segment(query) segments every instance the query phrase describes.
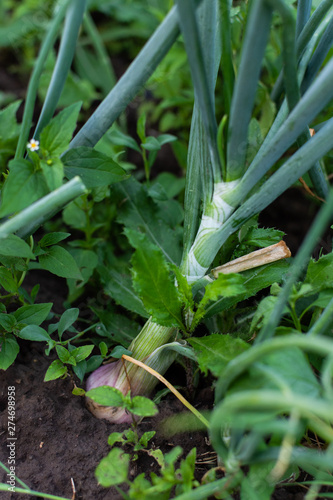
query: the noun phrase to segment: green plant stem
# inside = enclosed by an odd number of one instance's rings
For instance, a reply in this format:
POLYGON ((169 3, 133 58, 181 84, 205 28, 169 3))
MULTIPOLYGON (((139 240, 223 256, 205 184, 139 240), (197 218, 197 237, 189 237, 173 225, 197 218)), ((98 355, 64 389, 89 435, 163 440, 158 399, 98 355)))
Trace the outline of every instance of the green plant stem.
MULTIPOLYGON (((20 493, 32 496, 33 495, 44 499, 57 500, 72 500, 67 497, 61 497, 46 493, 41 493, 37 491, 30 489, 15 487, 15 493, 20 493)), ((7 491, 8 493, 8 484, 0 483, 0 491, 7 491)))
POLYGON ((237 377, 254 363, 269 354, 278 350, 285 349, 293 347, 297 347, 307 352, 313 352, 322 356, 333 355, 333 342, 330 338, 318 336, 314 337, 300 334, 291 334, 287 336, 277 337, 253 346, 251 349, 241 354, 236 358, 228 363, 223 375, 219 380, 216 387, 216 401, 220 401, 231 383, 237 377))
POLYGON ((321 333, 326 331, 329 326, 331 325, 333 316, 333 299, 331 299, 331 300, 324 310, 319 318, 307 333, 307 336, 313 336, 321 334, 321 333))
MULTIPOLYGON (((44 498, 52 500, 70 500, 70 499, 49 494, 45 493, 41 493, 30 489, 28 485, 27 485, 21 480, 16 476, 15 475, 15 480, 24 488, 19 488, 15 486, 15 493, 21 493, 29 495, 34 495, 38 497, 44 498)), ((7 491, 8 493, 8 484, 0 483, 0 491, 7 491)), ((0 463, 0 467, 4 469, 7 473, 10 473, 10 471, 1 461, 0 463)))
POLYGON ((55 111, 63 89, 72 63, 75 51, 78 35, 86 5, 86 0, 72 0, 69 5, 67 11, 57 59, 39 119, 35 131, 34 136, 37 140, 41 132, 51 119, 55 111))
POLYGON ((54 191, 42 198, 8 220, 0 225, 0 239, 5 238, 10 234, 16 233, 22 238, 32 234, 39 226, 62 208, 68 203, 77 197, 85 193, 86 189, 84 185, 79 177, 74 177, 73 179, 54 191))
POLYGON ((71 0, 68 0, 61 4, 59 9, 46 32, 47 33, 42 45, 31 76, 28 87, 26 100, 20 134, 15 155, 15 159, 22 158, 24 155, 29 136, 32 123, 34 108, 40 77, 42 73, 45 62, 57 36, 59 29, 71 0))
POLYGON ((100 35, 89 13, 86 11, 83 22, 84 28, 88 35, 95 50, 99 63, 100 67, 103 68, 103 88, 106 93, 110 91, 112 87, 116 84, 116 77, 107 52, 104 45, 100 35))

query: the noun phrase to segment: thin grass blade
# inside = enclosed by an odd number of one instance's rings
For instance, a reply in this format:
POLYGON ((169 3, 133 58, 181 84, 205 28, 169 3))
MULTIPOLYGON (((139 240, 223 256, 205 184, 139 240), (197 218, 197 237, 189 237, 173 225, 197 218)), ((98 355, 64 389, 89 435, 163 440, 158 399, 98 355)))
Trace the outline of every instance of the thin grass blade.
POLYGON ((237 180, 242 176, 245 170, 246 148, 247 144, 248 128, 250 121, 256 93, 262 62, 269 33, 272 14, 271 8, 267 6, 264 0, 255 0, 252 4, 252 8, 248 20, 239 70, 237 77, 233 95, 230 114, 229 127, 227 150, 227 181, 237 180))
POLYGON ((23 158, 29 137, 32 123, 34 108, 40 78, 48 55, 57 37, 59 28, 66 13, 70 0, 66 1, 68 2, 63 3, 57 12, 46 31, 47 33, 42 45, 37 59, 29 82, 26 100, 22 122, 22 126, 15 155, 15 159, 23 158))

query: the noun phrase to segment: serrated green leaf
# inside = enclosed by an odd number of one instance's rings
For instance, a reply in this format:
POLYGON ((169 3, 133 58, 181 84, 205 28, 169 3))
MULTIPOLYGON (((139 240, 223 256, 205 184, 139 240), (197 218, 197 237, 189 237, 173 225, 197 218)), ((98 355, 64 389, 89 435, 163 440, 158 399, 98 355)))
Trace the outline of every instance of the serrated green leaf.
POLYGON ((103 458, 96 468, 95 475, 98 481, 98 483, 104 487, 109 487, 120 484, 127 481, 128 472, 129 468, 129 464, 130 456, 126 454, 119 448, 115 447, 111 451, 105 458, 103 458))
POLYGON ((0 240, 0 254, 7 256, 27 258, 32 259, 36 259, 29 245, 22 239, 15 235, 11 234, 5 238, 0 240))
POLYGON ((35 304, 31 305, 23 306, 18 309, 13 313, 18 323, 21 323, 31 325, 40 325, 47 317, 50 311, 53 304, 51 303, 45 303, 41 304, 35 304))
POLYGON ((17 336, 23 339, 34 341, 47 341, 51 340, 51 338, 49 334, 42 328, 36 325, 30 325, 24 327, 19 333, 18 331, 17 336))
POLYGON ((67 330, 77 319, 79 314, 79 309, 77 308, 73 308, 66 310, 62 315, 59 321, 58 326, 58 332, 60 339, 63 333, 63 332, 67 330))
POLYGON ((153 243, 160 248, 165 257, 168 261, 177 265, 180 263, 181 255, 181 236, 172 225, 165 222, 168 217, 168 213, 161 208, 152 199, 147 193, 145 187, 132 178, 114 187, 122 198, 122 202, 118 211, 118 221, 122 223, 127 227, 146 234, 153 243))
POLYGON ((25 208, 48 193, 48 189, 42 173, 41 171, 35 171, 33 164, 27 160, 21 159, 9 161, 10 170, 3 187, 2 194, 2 202, 0 210, 0 218, 11 213, 17 212, 25 208))
POLYGON ((67 178, 71 179, 77 175, 81 178, 87 188, 91 188, 103 186, 107 186, 113 183, 121 181, 127 178, 128 176, 124 169, 117 164, 113 159, 98 151, 87 147, 79 147, 81 148, 71 149, 65 154, 62 159, 65 165, 65 173, 67 178))
POLYGON ((48 248, 47 249, 45 254, 39 256, 39 262, 42 268, 60 277, 78 279, 82 279, 81 273, 74 259, 67 250, 61 247, 56 245, 48 248))
POLYGON ((97 403, 103 406, 109 406, 124 407, 125 397, 120 390, 113 387, 107 386, 102 386, 89 390, 85 395, 97 403))
POLYGON ((152 315, 154 321, 164 326, 170 326, 177 325, 183 328, 182 324, 181 309, 181 304, 178 293, 173 280, 170 275, 169 269, 161 250, 149 241, 145 235, 130 230, 126 230, 126 234, 131 244, 137 250, 131 259, 132 266, 133 284, 135 289, 141 298, 146 310, 152 315))
POLYGON ((202 318, 206 316, 206 311, 208 308, 209 304, 214 304, 222 298, 229 297, 238 297, 245 293, 246 289, 244 285, 245 279, 241 274, 220 274, 216 280, 206 286, 204 296, 198 305, 197 310, 194 316, 191 326, 191 330, 194 330, 202 318))
POLYGON ((10 334, 3 336, 0 340, 0 369, 5 370, 14 362, 19 351, 19 346, 14 336, 10 334))
POLYGON ((247 343, 240 339, 232 337, 227 334, 223 335, 217 334, 213 334, 206 337, 198 338, 190 338, 188 341, 194 349, 197 356, 199 367, 206 375, 209 369, 215 376, 219 376, 229 361, 233 359, 250 347, 247 343))
POLYGON ((52 191, 58 188, 62 185, 64 176, 64 166, 62 162, 59 158, 55 158, 46 161, 41 159, 40 166, 42 170, 46 183, 50 191, 52 191))
POLYGON ((60 232, 52 232, 54 233, 49 233, 43 236, 41 240, 39 242, 39 246, 42 248, 54 245, 62 241, 70 236, 70 233, 60 232))
POLYGON ((16 283, 10 270, 4 267, 0 267, 0 286, 5 290, 10 293, 17 293, 18 287, 17 283, 16 283))
POLYGON ((211 317, 215 314, 227 309, 239 302, 253 296, 261 290, 271 285, 276 282, 278 283, 282 281, 289 267, 289 263, 285 260, 270 264, 254 269, 243 272, 242 275, 244 279, 245 292, 237 296, 231 297, 222 297, 208 305, 206 309, 205 316, 207 318, 211 317))
POLYGON ((66 108, 53 118, 47 126, 42 130, 40 137, 40 147, 42 151, 45 150, 49 155, 56 156, 65 151, 67 148, 70 142, 75 129, 77 120, 82 102, 77 102, 66 108))
POLYGON ((158 413, 158 411, 157 407, 154 402, 147 398, 142 396, 134 396, 131 401, 131 406, 127 407, 130 412, 138 416, 143 417, 153 416, 158 413))
POLYGON ((44 379, 45 382, 57 379, 65 375, 68 371, 67 367, 63 365, 63 363, 59 360, 54 360, 49 367, 46 372, 44 379))
POLYGON ((120 305, 131 311, 136 313, 143 317, 148 318, 149 316, 143 305, 142 300, 137 295, 133 288, 131 277, 121 274, 114 269, 103 267, 105 266, 101 266, 96 270, 98 270, 105 293, 111 297, 120 305))

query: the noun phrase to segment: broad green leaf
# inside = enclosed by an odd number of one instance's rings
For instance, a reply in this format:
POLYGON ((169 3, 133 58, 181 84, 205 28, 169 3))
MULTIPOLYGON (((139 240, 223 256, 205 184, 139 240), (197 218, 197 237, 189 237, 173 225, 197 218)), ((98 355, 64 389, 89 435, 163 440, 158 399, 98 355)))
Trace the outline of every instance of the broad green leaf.
POLYGON ((129 455, 124 453, 120 448, 114 447, 108 455, 101 460, 96 469, 95 473, 98 483, 104 487, 109 487, 120 484, 126 481, 128 476, 130 457, 129 455))
MULTIPOLYGON (((126 316, 118 314, 114 314, 107 311, 101 310, 95 311, 102 323, 96 327, 96 333, 104 337, 110 338, 115 343, 117 343, 127 347, 130 343, 137 335, 141 331, 141 326, 137 323, 126 316)), ((146 313, 141 302, 141 306, 145 314, 146 313)))
POLYGON ((65 165, 65 173, 68 179, 71 179, 77 175, 81 178, 87 188, 92 188, 102 186, 106 186, 116 182, 122 181, 128 177, 124 169, 117 164, 113 159, 98 151, 87 147, 81 147, 79 148, 69 150, 62 158, 65 165))
POLYGON ((240 274, 220 274, 216 280, 206 286, 204 296, 199 304, 191 326, 191 330, 194 330, 200 321, 206 314, 206 310, 209 304, 215 304, 219 299, 227 297, 238 297, 245 293, 246 289, 244 285, 245 278, 240 274))
POLYGON ((116 126, 114 124, 109 135, 109 138, 113 144, 130 148, 140 153, 141 153, 140 147, 139 146, 135 140, 130 136, 125 134, 120 130, 114 127, 116 126))
MULTIPOLYGON (((265 356, 265 359, 259 362, 266 366, 267 366, 277 374, 286 384, 291 391, 299 395, 304 395, 315 398, 320 395, 320 385, 315 376, 305 354, 299 348, 287 348, 265 356)), ((268 386, 276 388, 273 383, 268 379, 266 387, 268 386)), ((253 370, 256 370, 255 365, 253 370)))
POLYGON ((64 366, 62 362, 58 359, 53 361, 47 370, 45 376, 44 375, 44 380, 45 382, 57 379, 63 376, 67 373, 68 370, 66 366, 64 366))
POLYGON ((147 398, 142 396, 135 396, 131 401, 131 403, 128 409, 130 412, 138 416, 143 417, 153 416, 157 414, 158 412, 157 406, 156 406, 154 402, 147 398))
POLYGON ((105 293, 114 299, 116 303, 135 313, 139 314, 141 316, 148 318, 149 316, 145 309, 141 299, 138 297, 133 288, 131 277, 121 274, 114 269, 107 268, 103 266, 99 266, 98 269, 103 287, 105 293))
POLYGON ((45 303, 41 304, 35 304, 31 305, 23 306, 18 309, 13 313, 18 323, 21 323, 31 325, 40 325, 47 317, 50 311, 53 304, 51 303, 45 303))
POLYGON ((65 208, 63 212, 63 219, 66 224, 76 229, 82 229, 86 227, 87 222, 86 215, 85 211, 81 208, 80 203, 80 198, 68 204, 65 208))
POLYGON ((273 311, 276 304, 277 298, 276 296, 268 296, 261 300, 256 310, 252 320, 250 328, 250 333, 261 328, 266 324, 270 317, 273 311))
POLYGON ((16 319, 14 315, 6 313, 0 313, 0 327, 7 331, 7 332, 11 332, 16 323, 16 319))
POLYGON ((278 283, 282 281, 289 267, 289 263, 284 260, 254 269, 246 271, 241 274, 244 279, 245 292, 239 295, 232 297, 221 297, 207 306, 205 313, 205 317, 210 317, 224 310, 229 308, 235 304, 252 296, 253 296, 261 290, 268 287, 276 282, 278 283))
POLYGON ((50 191, 52 191, 58 188, 62 185, 64 176, 64 166, 62 162, 59 158, 54 158, 56 159, 42 160, 40 162, 40 166, 42 170, 46 183, 50 191))
POLYGON ((97 403, 104 406, 111 406, 124 407, 125 397, 120 390, 113 387, 107 386, 102 386, 89 390, 85 395, 97 403))
POLYGON ((56 351, 58 355, 60 361, 63 363, 75 364, 75 362, 73 363, 71 359, 71 354, 68 349, 60 345, 56 345, 56 351))
POLYGON ((208 336, 199 338, 190 338, 188 341, 194 349, 198 359, 199 367, 206 375, 209 369, 215 376, 219 376, 229 361, 233 359, 250 347, 247 343, 240 339, 232 337, 227 334, 223 335, 217 334, 213 334, 208 336))
POLYGON ((87 358, 91 353, 94 348, 94 345, 84 345, 86 346, 81 346, 77 348, 75 348, 72 352, 71 350, 71 354, 75 359, 78 364, 79 363, 87 358))
POLYGON ((273 492, 275 488, 275 483, 269 481, 270 474, 275 464, 275 462, 268 461, 270 462, 255 464, 251 465, 247 476, 242 479, 241 486, 241 500, 270 500, 273 492))
POLYGON ((36 325, 31 324, 22 329, 18 334, 17 332, 17 336, 23 339, 34 341, 47 341, 51 340, 51 338, 49 334, 42 328, 36 325))
POLYGON ((15 257, 20 257, 24 258, 35 259, 35 257, 29 245, 22 239, 15 235, 11 234, 5 238, 0 240, 0 254, 3 255, 15 257))
POLYGON ((241 243, 262 248, 275 244, 282 240, 284 233, 281 231, 271 228, 265 228, 251 227, 244 237, 241 241, 241 243))
POLYGON ((111 447, 116 443, 123 443, 125 440, 122 432, 114 432, 110 434, 108 438, 108 443, 111 447))
POLYGON ((63 248, 59 246, 53 246, 48 248, 45 254, 39 256, 39 262, 42 268, 60 277, 78 279, 82 279, 81 273, 73 257, 63 248))
POLYGON ((48 155, 56 156, 65 151, 67 148, 70 142, 75 129, 78 116, 82 102, 77 102, 66 108, 53 118, 47 126, 42 130, 40 137, 40 147, 43 152, 45 149, 48 155))
POLYGON ((29 161, 22 159, 9 161, 9 174, 4 184, 2 192, 2 202, 0 210, 0 218, 11 213, 17 212, 25 208, 40 198, 47 194, 48 190, 45 180, 41 171, 35 171, 33 164, 29 161))
POLYGON ((3 336, 0 340, 0 369, 5 370, 14 362, 19 351, 19 346, 14 336, 10 334, 3 336))
POLYGON ((146 234, 153 243, 160 248, 165 257, 168 261, 177 265, 180 263, 181 255, 181 241, 178 233, 172 225, 165 222, 168 216, 148 194, 144 186, 132 178, 116 186, 115 189, 121 198, 121 202, 118 212, 118 221, 122 223, 127 227, 146 234))
POLYGON ((0 148, 3 149, 7 141, 18 136, 20 130, 20 126, 17 122, 16 115, 18 109, 22 101, 15 101, 0 111, 0 148))
POLYGON ((70 233, 60 232, 52 232, 54 233, 49 233, 43 236, 41 240, 39 242, 39 246, 42 248, 54 245, 62 241, 70 236, 70 233))
POLYGON ((178 293, 173 280, 170 275, 169 269, 162 252, 158 247, 151 243, 147 237, 142 234, 127 229, 126 233, 132 246, 137 249, 131 260, 132 266, 133 286, 141 298, 146 309, 153 318, 153 321, 165 326, 170 326, 177 325, 182 327, 181 306, 178 293))
POLYGON ((312 259, 309 263, 305 280, 304 279, 304 284, 310 284, 313 288, 313 293, 317 293, 322 290, 328 288, 333 288, 333 253, 330 253, 321 257, 316 261, 312 259))
POLYGON ((63 333, 63 332, 67 330, 77 319, 79 314, 79 309, 77 308, 73 308, 66 310, 62 315, 59 321, 58 326, 58 332, 60 339, 63 333))
POLYGON ((4 267, 0 267, 0 286, 5 290, 10 293, 17 293, 18 287, 17 283, 16 283, 10 270, 4 267))

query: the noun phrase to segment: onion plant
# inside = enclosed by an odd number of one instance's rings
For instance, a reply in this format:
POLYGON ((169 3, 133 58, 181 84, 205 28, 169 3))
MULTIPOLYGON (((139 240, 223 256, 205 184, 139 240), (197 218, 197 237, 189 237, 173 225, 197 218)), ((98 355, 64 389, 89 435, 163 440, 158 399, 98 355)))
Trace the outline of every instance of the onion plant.
MULTIPOLYGON (((293 8, 283 0, 253 0, 249 5, 239 67, 235 67, 231 38, 231 2, 227 0, 176 0, 175 5, 121 78, 69 144, 63 142, 61 151, 56 150, 59 173, 70 182, 53 184, 48 176, 48 190, 38 192, 43 195, 14 215, 15 210, 6 208, 6 201, 12 191, 11 171, 4 185, 1 215, 9 218, 0 225, 0 236, 4 238, 15 232, 22 237, 29 236, 53 213, 87 188, 95 187, 97 181, 84 170, 84 165, 97 160, 94 148, 145 84, 181 33, 191 72, 195 98, 188 150, 184 204, 184 233, 181 258, 177 255, 170 237, 154 213, 154 206, 145 190, 133 178, 119 183, 117 190, 129 204, 133 220, 122 214, 126 235, 135 252, 132 259, 133 288, 128 288, 133 309, 148 320, 129 348, 133 356, 163 374, 179 353, 192 354, 177 340, 190 336, 201 321, 281 279, 286 267, 266 268, 259 283, 234 274, 228 276, 211 271, 219 262, 219 253, 228 257, 221 264, 227 264, 233 249, 232 236, 307 172, 318 197, 327 198, 330 191, 322 159, 333 146, 333 117, 316 127, 316 133, 311 135, 309 128, 333 98, 333 60, 320 69, 333 40, 331 1, 323 0, 311 16, 311 1, 299 0, 296 23, 293 8), (252 117, 259 80, 272 23, 276 15, 282 20, 281 36, 283 69, 272 94, 279 108, 272 126, 255 153, 251 156, 252 117), (223 79, 224 114, 216 122, 215 89, 220 69, 223 79), (296 143, 295 153, 288 151, 296 143), (74 176, 80 174, 83 182, 74 176)), ((23 162, 27 140, 32 136, 47 145, 53 115, 74 54, 73 47, 84 11, 85 2, 73 0, 61 4, 51 24, 37 60, 29 86, 20 138, 14 162, 23 162), (57 60, 49 89, 36 130, 32 133, 32 112, 41 71, 65 14, 66 19, 57 60)), ((99 386, 111 385, 134 395, 151 393, 155 382, 151 375, 143 374, 140 368, 120 360, 100 367, 88 378, 89 406, 96 415, 118 422, 129 420, 127 414, 94 402, 93 389, 99 386)), ((285 304, 282 298, 271 321, 258 338, 258 345, 249 352, 260 353, 281 341, 300 346, 304 340, 295 338, 268 340, 274 333, 285 304)), ((221 456, 226 457, 225 448, 217 435, 221 403, 212 421, 212 435, 221 456)), ((229 414, 249 400, 230 402, 229 414)), ((323 340, 318 346, 332 350, 330 341, 323 340)), ((79 111, 73 108, 66 116, 72 121, 79 111)), ((244 353, 240 367, 245 367, 250 354, 244 353)), ((319 417, 324 419, 328 410, 324 407, 319 417)), ((30 161, 39 163, 37 157, 30 154, 30 161)), ((222 381, 218 387, 218 394, 223 394, 222 381)), ((232 364, 229 369, 231 377, 235 368, 232 364)), ((86 21, 90 27, 91 19, 87 16, 86 21)), ((315 340, 309 342, 315 350, 315 340)))

